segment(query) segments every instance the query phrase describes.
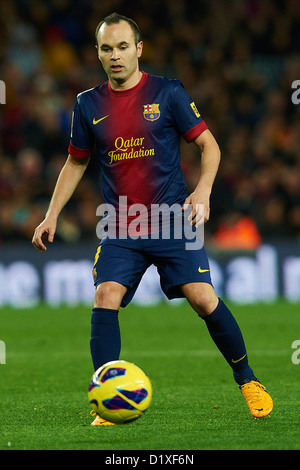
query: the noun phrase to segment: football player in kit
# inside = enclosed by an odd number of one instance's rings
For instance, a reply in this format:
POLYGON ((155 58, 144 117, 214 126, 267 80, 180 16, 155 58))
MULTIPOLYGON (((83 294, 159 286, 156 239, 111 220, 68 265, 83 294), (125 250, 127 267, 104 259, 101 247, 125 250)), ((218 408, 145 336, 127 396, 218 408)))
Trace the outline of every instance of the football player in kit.
MULTIPOLYGON (((106 362, 119 359, 121 340, 118 316, 120 307, 125 307, 131 300, 146 269, 153 263, 157 268, 163 292, 169 299, 184 297, 205 323, 214 342, 232 369, 234 378, 247 402, 251 414, 258 419, 270 414, 273 407, 272 399, 251 369, 241 331, 233 315, 221 299, 217 297, 212 284, 208 260, 203 244, 195 249, 187 249, 187 238, 184 232, 180 238, 172 235, 176 220, 186 220, 187 208, 191 208, 187 219, 195 233, 209 218, 210 196, 220 160, 219 147, 193 101, 179 80, 151 75, 140 70, 139 63, 143 47, 138 26, 132 19, 113 13, 100 22, 96 30, 98 57, 108 77, 107 81, 78 95, 74 107, 68 158, 59 176, 45 219, 35 230, 32 243, 40 251, 47 249, 42 240, 43 234, 48 233, 48 241, 53 242, 58 216, 72 195, 84 173, 92 154, 100 165, 102 177, 102 192, 105 203, 112 208, 102 220, 110 225, 114 220, 114 236, 105 235, 101 240, 96 253, 93 272, 96 289, 91 321, 91 334, 90 345, 93 364, 95 370, 106 362), (188 196, 180 162, 180 143, 181 135, 188 142, 192 142, 199 148, 201 176, 194 192, 188 196), (171 227, 169 238, 159 236, 162 228, 159 222, 154 229, 149 220, 149 214, 153 215, 152 209, 163 207, 175 208, 169 219, 171 227), (136 213, 130 209, 139 207, 140 236, 131 236, 130 229, 136 213)), ((97 416, 92 425, 112 425, 97 416)))

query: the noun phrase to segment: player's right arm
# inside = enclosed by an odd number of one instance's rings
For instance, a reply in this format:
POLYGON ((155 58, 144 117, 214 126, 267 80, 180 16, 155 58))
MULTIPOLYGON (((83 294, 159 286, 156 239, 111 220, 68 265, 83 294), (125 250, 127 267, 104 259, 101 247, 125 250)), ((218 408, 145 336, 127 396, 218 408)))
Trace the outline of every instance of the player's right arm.
POLYGON ((89 157, 77 159, 69 155, 67 160, 59 175, 45 218, 35 230, 32 240, 32 243, 38 251, 43 252, 47 250, 47 248, 42 239, 44 234, 48 234, 48 241, 52 243, 56 229, 58 216, 71 197, 74 192, 86 169, 89 162, 89 157))

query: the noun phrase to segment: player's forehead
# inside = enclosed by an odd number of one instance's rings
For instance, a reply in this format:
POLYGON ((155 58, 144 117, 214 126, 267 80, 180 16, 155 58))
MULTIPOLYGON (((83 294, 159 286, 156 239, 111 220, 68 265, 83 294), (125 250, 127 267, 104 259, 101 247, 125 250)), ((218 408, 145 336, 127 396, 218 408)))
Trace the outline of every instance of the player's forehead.
POLYGON ((99 46, 105 44, 111 46, 116 46, 121 43, 126 42, 130 44, 135 42, 134 34, 132 29, 130 25, 125 21, 120 21, 119 23, 108 25, 106 23, 102 24, 98 32, 97 38, 99 46))

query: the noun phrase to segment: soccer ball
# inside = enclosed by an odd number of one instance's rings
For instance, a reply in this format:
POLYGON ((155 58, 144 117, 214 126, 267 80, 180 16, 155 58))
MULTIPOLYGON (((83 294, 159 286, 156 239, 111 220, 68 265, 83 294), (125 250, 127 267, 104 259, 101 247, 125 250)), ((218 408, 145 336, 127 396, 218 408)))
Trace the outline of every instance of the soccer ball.
POLYGON ((117 424, 128 423, 137 419, 143 415, 150 405, 152 397, 152 386, 149 378, 137 365, 123 360, 118 360, 109 362, 100 367, 93 375, 89 386, 88 397, 90 403, 94 411, 102 418, 106 420, 117 424))

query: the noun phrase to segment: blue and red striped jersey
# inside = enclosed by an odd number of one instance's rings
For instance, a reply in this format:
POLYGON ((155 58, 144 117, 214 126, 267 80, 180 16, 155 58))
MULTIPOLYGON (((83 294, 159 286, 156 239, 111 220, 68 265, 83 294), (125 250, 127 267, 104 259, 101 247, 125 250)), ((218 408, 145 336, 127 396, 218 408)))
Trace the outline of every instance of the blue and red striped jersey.
POLYGON ((152 75, 143 72, 140 82, 132 88, 124 91, 116 91, 111 88, 109 81, 103 83, 78 95, 74 106, 69 153, 74 158, 85 158, 93 154, 100 164, 102 176, 102 192, 105 203, 118 207, 119 196, 126 196, 128 205, 142 204, 148 208, 153 204, 182 204, 187 196, 185 182, 180 163, 180 137, 182 136, 189 142, 193 140, 207 128, 194 103, 180 81, 152 75))

